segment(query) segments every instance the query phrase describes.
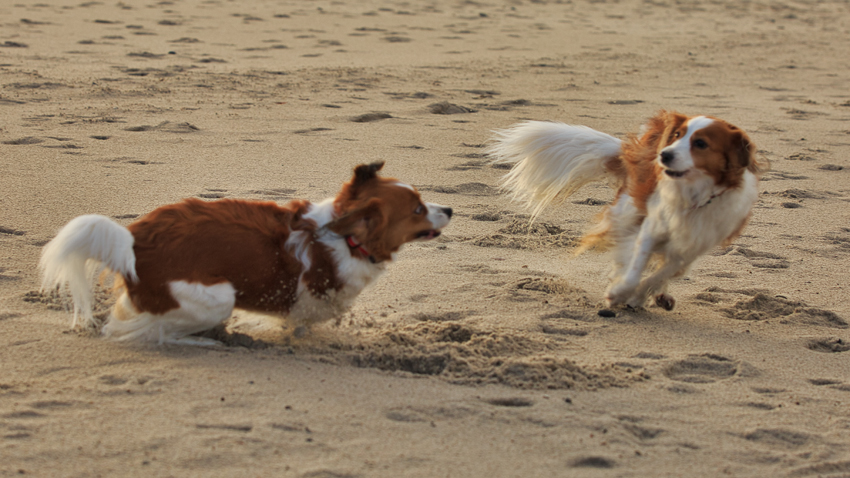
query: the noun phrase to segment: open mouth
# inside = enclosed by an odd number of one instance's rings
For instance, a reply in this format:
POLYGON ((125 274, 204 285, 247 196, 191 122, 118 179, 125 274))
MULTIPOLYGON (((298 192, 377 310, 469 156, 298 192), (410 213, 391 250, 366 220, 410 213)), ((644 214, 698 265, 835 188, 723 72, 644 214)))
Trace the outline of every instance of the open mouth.
POLYGON ((689 170, 680 171, 676 171, 668 169, 665 169, 665 174, 673 178, 680 178, 687 174, 689 170))
POLYGON ((416 239, 429 240, 433 239, 437 237, 441 234, 440 230, 433 229, 431 230, 426 230, 421 232, 417 234, 416 239))

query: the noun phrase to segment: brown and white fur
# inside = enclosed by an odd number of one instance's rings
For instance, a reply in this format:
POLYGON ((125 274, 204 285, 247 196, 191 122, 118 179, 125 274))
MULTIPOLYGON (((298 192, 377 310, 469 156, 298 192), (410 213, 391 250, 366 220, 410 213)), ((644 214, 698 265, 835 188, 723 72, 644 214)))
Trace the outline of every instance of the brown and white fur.
POLYGON ((649 120, 642 135, 633 135, 624 141, 587 127, 550 122, 528 121, 497 132, 489 152, 495 162, 516 163, 503 179, 503 189, 532 207, 536 217, 546 205, 565 199, 589 182, 607 179, 616 190, 616 198, 602 213, 600 222, 585 235, 579 252, 596 247, 613 247, 614 262, 606 297, 610 306, 642 307, 649 296, 654 295, 656 304, 667 310, 673 310, 675 299, 667 293, 669 279, 685 274, 696 259, 718 245, 731 243, 745 227, 758 195, 758 178, 764 167, 755 159, 756 148, 744 131, 720 119, 706 116, 689 117, 675 112, 662 111, 649 120), (654 258, 658 266, 645 278, 643 273, 654 258))
POLYGON ((104 268, 115 273, 120 294, 102 330, 103 335, 119 340, 200 344, 210 343, 209 339, 187 336, 212 328, 228 319, 235 308, 288 317, 301 327, 336 317, 346 311, 360 292, 380 275, 404 243, 437 237, 452 215, 452 209, 422 201, 416 189, 395 179, 377 176, 384 163, 356 166, 352 180, 344 184, 337 196, 316 204, 297 199, 281 207, 277 203, 226 199, 213 202, 191 199, 158 208, 125 228, 105 216, 87 215, 72 219, 44 249, 40 263, 45 291, 67 286, 74 303, 74 326, 97 327, 92 312, 91 281, 97 270, 104 268))

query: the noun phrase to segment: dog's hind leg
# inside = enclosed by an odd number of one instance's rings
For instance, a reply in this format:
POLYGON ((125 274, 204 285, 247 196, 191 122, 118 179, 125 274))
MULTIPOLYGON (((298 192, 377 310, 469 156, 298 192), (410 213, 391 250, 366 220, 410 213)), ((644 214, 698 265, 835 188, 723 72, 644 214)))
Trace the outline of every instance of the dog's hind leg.
POLYGON ((103 335, 117 340, 181 344, 188 345, 217 345, 218 341, 201 337, 189 337, 192 334, 210 329, 230 318, 235 301, 235 288, 228 282, 210 285, 180 281, 170 282, 170 292, 181 307, 160 314, 153 314, 149 312, 138 312, 125 292, 118 300, 111 316, 103 329, 103 335))
MULTIPOLYGON (((627 266, 622 267, 627 250, 617 251, 618 257, 615 261, 615 267, 613 281, 606 294, 606 299, 611 307, 624 304, 634 307, 641 307, 643 302, 635 303, 636 291, 640 285, 642 275, 652 254, 657 242, 652 233, 651 228, 647 226, 648 221, 645 221, 631 248, 631 255, 627 266)), ((625 242, 623 247, 628 248, 629 242, 625 242)), ((647 296, 643 295, 644 301, 647 296)))

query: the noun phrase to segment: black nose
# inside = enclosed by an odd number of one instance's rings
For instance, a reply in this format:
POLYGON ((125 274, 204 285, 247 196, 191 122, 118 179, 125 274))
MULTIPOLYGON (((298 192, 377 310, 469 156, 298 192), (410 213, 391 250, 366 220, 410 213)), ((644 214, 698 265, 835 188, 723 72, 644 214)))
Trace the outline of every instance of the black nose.
POLYGON ((668 166, 672 163, 675 158, 675 154, 673 152, 664 150, 666 151, 662 151, 660 155, 661 163, 668 166))
POLYGON ((447 207, 443 207, 445 208, 442 208, 442 212, 447 215, 448 218, 451 218, 453 213, 452 208, 447 207))

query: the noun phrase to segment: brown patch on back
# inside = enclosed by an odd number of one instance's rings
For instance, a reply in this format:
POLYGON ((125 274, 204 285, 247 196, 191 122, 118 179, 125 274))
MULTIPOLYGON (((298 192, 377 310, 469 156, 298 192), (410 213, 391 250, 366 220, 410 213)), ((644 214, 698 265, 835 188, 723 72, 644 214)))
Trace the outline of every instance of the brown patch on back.
MULTIPOLYGON (((284 245, 293 230, 315 231, 315 224, 301 217, 306 211, 306 201, 293 201, 283 208, 272 202, 229 200, 206 202, 196 199, 189 199, 183 202, 159 208, 127 227, 135 238, 136 271, 140 280, 134 282, 124 278, 132 302, 138 310, 159 314, 180 307, 169 291, 169 282, 180 280, 210 285, 229 281, 236 290, 236 308, 284 313, 293 305, 299 276, 303 266, 286 252, 284 245)), ((311 267, 312 288, 321 291, 340 288, 333 269, 320 259, 328 255, 320 243, 311 242, 311 256, 315 258, 311 267)))

